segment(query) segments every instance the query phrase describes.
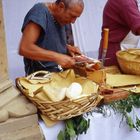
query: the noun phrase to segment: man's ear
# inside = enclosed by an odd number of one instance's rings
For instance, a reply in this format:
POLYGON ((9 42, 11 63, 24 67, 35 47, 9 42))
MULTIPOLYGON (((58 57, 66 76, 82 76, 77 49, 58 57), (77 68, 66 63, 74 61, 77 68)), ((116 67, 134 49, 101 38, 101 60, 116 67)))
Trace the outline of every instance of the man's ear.
POLYGON ((58 4, 59 10, 65 10, 65 4, 62 2, 61 2, 58 4))

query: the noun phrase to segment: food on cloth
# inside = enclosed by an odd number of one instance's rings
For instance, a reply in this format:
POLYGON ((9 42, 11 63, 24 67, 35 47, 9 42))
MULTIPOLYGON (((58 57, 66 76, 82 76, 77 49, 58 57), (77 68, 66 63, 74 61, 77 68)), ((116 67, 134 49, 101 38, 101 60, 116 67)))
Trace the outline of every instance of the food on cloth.
POLYGON ((84 77, 79 76, 74 73, 74 70, 70 69, 65 71, 57 73, 51 73, 51 79, 49 82, 43 83, 40 81, 43 79, 36 79, 38 80, 33 79, 35 83, 31 83, 28 78, 20 78, 18 81, 19 84, 27 95, 31 97, 36 98, 43 101, 50 101, 56 102, 61 101, 68 98, 73 99, 81 98, 81 97, 85 96, 89 96, 92 94, 96 94, 98 91, 98 85, 92 81, 84 77))
POLYGON ((66 89, 68 88, 57 88, 49 86, 44 86, 43 89, 44 93, 48 96, 51 101, 55 102, 62 101, 65 97, 66 89))
POLYGON ((41 117, 47 127, 51 127, 58 123, 60 121, 55 120, 51 120, 50 118, 45 115, 40 114, 41 117))
POLYGON ((106 74, 104 69, 100 69, 102 70, 99 70, 91 72, 92 71, 88 72, 86 77, 94 82, 98 84, 100 84, 105 82, 106 74))
POLYGON ((29 82, 31 81, 29 81, 25 78, 20 78, 19 82, 22 86, 22 88, 23 86, 25 90, 26 88, 27 92, 28 90, 29 96, 33 97, 35 95, 33 93, 37 90, 42 87, 43 84, 37 83, 39 84, 33 84, 29 82))
MULTIPOLYGON (((41 100, 44 101, 50 101, 49 97, 45 94, 44 95, 44 91, 43 90, 39 90, 41 91, 36 92, 35 97, 36 97, 41 100)), ((43 88, 44 87, 40 88, 43 89, 43 88)))
POLYGON ((87 70, 92 71, 96 70, 101 69, 101 62, 99 60, 88 57, 84 55, 76 55, 78 56, 74 56, 74 58, 76 61, 76 65, 82 66, 83 67, 84 66, 87 70))
POLYGON ((121 74, 106 74, 106 84, 112 87, 121 87, 125 86, 138 85, 140 84, 140 76, 133 75, 121 74))
POLYGON ((82 87, 79 83, 75 82, 73 82, 66 90, 66 97, 72 99, 77 99, 79 96, 80 98, 80 96, 82 93, 82 87))
POLYGON ((99 85, 98 85, 95 83, 89 80, 89 81, 84 82, 82 86, 83 90, 83 92, 82 90, 83 94, 85 94, 89 95, 95 93, 99 92, 98 91, 99 85))
POLYGON ((105 73, 116 74, 120 74, 121 72, 119 68, 117 66, 113 65, 112 66, 108 66, 104 68, 105 73))
POLYGON ((96 83, 101 84, 105 82, 106 77, 106 73, 116 74, 120 73, 120 71, 118 67, 116 66, 108 66, 110 67, 105 67, 102 69, 94 71, 89 71, 86 73, 86 77, 96 83))
POLYGON ((61 88, 68 87, 71 83, 75 81, 75 74, 73 70, 68 70, 61 72, 57 73, 53 73, 52 76, 52 80, 50 84, 51 84, 51 86, 60 88, 61 86, 61 88))
MULTIPOLYGON (((45 94, 46 97, 47 95, 50 100, 51 101, 55 102, 64 100, 66 97, 73 100, 74 99, 80 98, 81 97, 90 95, 98 92, 98 88, 99 86, 95 83, 89 80, 85 81, 84 79, 81 83, 83 84, 81 85, 80 83, 76 82, 71 83, 68 87, 62 87, 64 88, 58 87, 60 88, 56 87, 52 87, 51 85, 47 86, 45 86, 43 87, 43 91, 45 94)), ((44 96, 42 92, 41 92, 35 96, 39 97, 38 98, 42 99, 44 96)))
POLYGON ((140 93, 140 86, 138 85, 139 86, 135 86, 125 87, 120 88, 127 91, 130 91, 134 93, 140 93))

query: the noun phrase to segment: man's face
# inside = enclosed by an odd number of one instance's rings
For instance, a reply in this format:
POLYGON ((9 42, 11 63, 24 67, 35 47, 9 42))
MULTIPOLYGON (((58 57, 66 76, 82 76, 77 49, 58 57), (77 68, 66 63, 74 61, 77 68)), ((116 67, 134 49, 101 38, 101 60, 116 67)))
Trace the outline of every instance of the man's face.
POLYGON ((67 24, 74 23, 76 19, 80 16, 83 10, 83 6, 76 4, 78 5, 75 5, 63 10, 61 13, 60 24, 64 25, 67 24))

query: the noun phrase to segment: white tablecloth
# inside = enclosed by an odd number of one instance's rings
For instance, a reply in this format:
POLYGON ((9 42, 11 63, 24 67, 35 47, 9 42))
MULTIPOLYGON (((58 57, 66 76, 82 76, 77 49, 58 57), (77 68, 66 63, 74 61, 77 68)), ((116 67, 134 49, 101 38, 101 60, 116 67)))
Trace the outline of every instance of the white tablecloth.
MULTIPOLYGON (((125 122, 120 123, 121 121, 121 116, 118 114, 111 113, 111 115, 107 117, 104 117, 102 114, 94 113, 93 116, 89 116, 90 120, 91 120, 90 124, 90 128, 88 129, 87 134, 82 134, 84 135, 79 136, 79 140, 140 140, 140 132, 138 132, 135 130, 134 129, 130 131, 130 130, 126 124, 125 122)), ((57 136, 60 130, 63 130, 64 126, 63 122, 61 122, 50 128, 45 126, 45 125, 41 120, 39 123, 44 133, 46 140, 57 140, 57 136)), ((140 113, 140 110, 139 111, 140 113)))

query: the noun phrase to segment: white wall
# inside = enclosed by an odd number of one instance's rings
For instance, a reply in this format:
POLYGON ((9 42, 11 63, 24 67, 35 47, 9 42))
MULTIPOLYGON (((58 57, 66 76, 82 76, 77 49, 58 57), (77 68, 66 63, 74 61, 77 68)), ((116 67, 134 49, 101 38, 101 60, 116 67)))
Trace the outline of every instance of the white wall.
MULTIPOLYGON (((10 78, 14 80, 17 76, 18 77, 24 76, 24 67, 22 59, 22 57, 18 55, 18 47, 21 36, 21 28, 23 21, 24 17, 29 9, 34 5, 32 4, 42 1, 47 1, 45 0, 2 0, 3 4, 4 18, 6 35, 7 49, 8 54, 9 72, 10 78)), ((85 2, 85 7, 84 11, 82 15, 74 25, 73 27, 74 31, 74 38, 76 43, 83 51, 90 52, 97 52, 98 46, 99 48, 99 43, 101 30, 102 14, 102 10, 106 0, 84 0, 85 2)), ((47 0, 50 1, 52 0, 47 0)))
POLYGON ((100 42, 101 34, 102 16, 104 6, 107 0, 85 0, 85 7, 83 12, 79 19, 76 22, 73 27, 74 35, 75 44, 80 47, 81 50, 87 55, 91 57, 97 58, 98 54, 97 50, 98 50, 100 42))
MULTIPOLYGON (((46 1, 44 0, 2 0, 3 5, 4 19, 6 35, 6 40, 7 48, 8 58, 9 72, 10 78, 14 80, 15 78, 19 77, 24 76, 24 67, 22 57, 18 55, 18 47, 21 36, 21 29, 23 21, 24 18, 29 9, 36 3, 46 1)), ((46 0, 49 1, 54 1, 52 0, 46 0)))

